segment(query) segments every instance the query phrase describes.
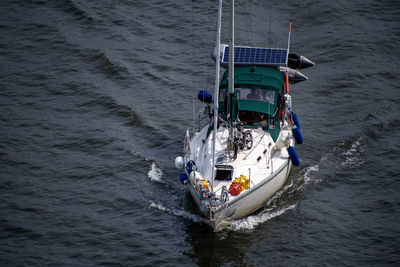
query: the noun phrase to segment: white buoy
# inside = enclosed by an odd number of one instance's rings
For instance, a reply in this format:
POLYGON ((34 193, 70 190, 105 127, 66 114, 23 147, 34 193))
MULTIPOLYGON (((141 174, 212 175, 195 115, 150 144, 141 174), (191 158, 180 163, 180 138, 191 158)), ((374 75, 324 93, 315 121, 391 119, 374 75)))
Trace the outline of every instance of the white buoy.
POLYGON ((178 169, 183 169, 184 163, 183 158, 181 156, 177 156, 179 157, 176 157, 175 162, 175 167, 178 169))

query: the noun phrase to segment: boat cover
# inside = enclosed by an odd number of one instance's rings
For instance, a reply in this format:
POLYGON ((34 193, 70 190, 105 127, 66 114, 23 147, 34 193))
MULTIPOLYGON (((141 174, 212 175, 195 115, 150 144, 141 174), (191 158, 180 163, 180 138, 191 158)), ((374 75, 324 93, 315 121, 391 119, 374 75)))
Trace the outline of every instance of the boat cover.
MULTIPOLYGON (((279 91, 282 87, 284 80, 282 73, 277 69, 267 67, 259 66, 235 66, 235 87, 250 87, 270 90, 279 91)), ((220 84, 220 88, 228 88, 228 81, 229 71, 226 71, 223 76, 222 80, 220 84)))

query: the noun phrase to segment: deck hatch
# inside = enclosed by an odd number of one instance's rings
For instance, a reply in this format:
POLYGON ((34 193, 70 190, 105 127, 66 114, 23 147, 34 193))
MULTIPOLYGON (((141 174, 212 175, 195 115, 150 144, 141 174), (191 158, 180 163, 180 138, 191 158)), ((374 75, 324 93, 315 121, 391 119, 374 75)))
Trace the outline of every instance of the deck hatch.
POLYGON ((219 180, 230 181, 232 180, 233 167, 229 165, 216 165, 216 171, 215 180, 219 180))

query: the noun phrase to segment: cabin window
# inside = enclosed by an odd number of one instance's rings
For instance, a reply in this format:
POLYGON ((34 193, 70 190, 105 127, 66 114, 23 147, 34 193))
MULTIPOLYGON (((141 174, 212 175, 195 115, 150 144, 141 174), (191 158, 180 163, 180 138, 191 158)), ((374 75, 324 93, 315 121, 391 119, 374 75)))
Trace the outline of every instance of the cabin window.
POLYGON ((238 100, 253 100, 266 102, 272 104, 274 104, 275 96, 275 92, 270 90, 261 89, 253 88, 236 88, 236 95, 238 100))
POLYGON ((231 181, 232 177, 232 169, 228 168, 220 169, 217 168, 216 171, 215 180, 218 180, 231 181))

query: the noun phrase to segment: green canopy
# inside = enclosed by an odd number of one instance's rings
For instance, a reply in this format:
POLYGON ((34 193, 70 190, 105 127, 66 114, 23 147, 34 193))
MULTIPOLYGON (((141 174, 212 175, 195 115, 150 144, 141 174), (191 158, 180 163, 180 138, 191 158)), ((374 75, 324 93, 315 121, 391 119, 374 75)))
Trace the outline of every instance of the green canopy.
MULTIPOLYGON (((278 91, 282 88, 284 80, 283 75, 278 69, 271 68, 260 66, 235 66, 234 77, 235 75, 235 87, 251 87, 270 90, 278 91)), ((229 72, 230 71, 226 71, 223 76, 220 86, 220 88, 227 88, 229 79, 228 80, 229 72)))
POLYGON ((250 100, 238 100, 238 108, 239 112, 242 110, 260 112, 265 113, 270 115, 274 115, 276 108, 276 106, 269 103, 264 102, 260 101, 250 100))

